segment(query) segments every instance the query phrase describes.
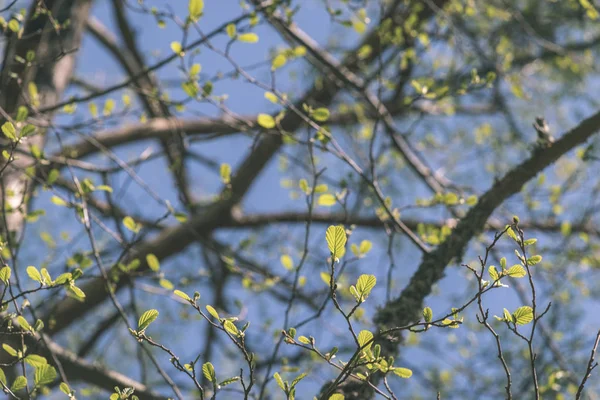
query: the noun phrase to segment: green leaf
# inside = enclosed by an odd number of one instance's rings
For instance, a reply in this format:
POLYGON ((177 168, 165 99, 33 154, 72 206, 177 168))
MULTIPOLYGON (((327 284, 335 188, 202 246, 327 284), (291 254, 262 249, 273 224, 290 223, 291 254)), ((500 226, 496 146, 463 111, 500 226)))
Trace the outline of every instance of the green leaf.
POLYGON ((506 259, 507 258, 503 257, 500 259, 500 263, 502 270, 506 269, 506 259))
POLYGON ((0 382, 5 385, 7 385, 7 382, 6 377, 4 372, 0 367, 0 382))
POLYGON ((232 23, 231 23, 226 26, 226 31, 229 37, 232 39, 236 36, 236 25, 232 23))
POLYGON ((231 166, 226 163, 222 163, 220 167, 220 174, 222 182, 227 185, 230 183, 231 177, 231 166))
POLYGON ((507 275, 514 278, 521 278, 526 276, 526 271, 524 267, 520 265, 517 264, 509 268, 506 272, 507 275))
POLYGON ((488 272, 493 283, 499 279, 499 275, 497 271, 495 266, 491 266, 488 268, 488 272))
POLYGON ((18 316, 16 319, 16 320, 20 327, 24 329, 24 330, 31 331, 32 329, 31 325, 28 322, 23 316, 18 316))
POLYGON ((127 216, 123 218, 123 223, 126 228, 131 231, 135 233, 138 233, 141 228, 141 226, 135 222, 135 221, 132 217, 128 216, 127 216))
POLYGON ((286 389, 283 381, 279 373, 277 372, 275 372, 273 376, 275 379, 279 387, 285 392, 286 392, 286 389))
POLYGON ((274 119, 271 115, 262 113, 258 114, 257 121, 258 124, 262 127, 266 129, 271 129, 275 127, 276 123, 274 119))
POLYGON ((47 269, 46 268, 42 268, 40 271, 41 274, 43 279, 42 278, 42 283, 45 285, 51 285, 53 281, 47 269))
POLYGON ((290 270, 293 268, 293 261, 291 257, 289 255, 285 254, 280 257, 281 264, 284 266, 285 269, 290 270))
POLYGON ((360 295, 362 296, 363 300, 367 300, 366 299, 376 284, 376 276, 364 274, 359 277, 357 281, 356 288, 360 295))
POLYGON ((110 116, 112 113, 114 109, 116 104, 114 100, 112 99, 107 99, 105 102, 103 109, 103 115, 106 116, 110 116))
POLYGON ((274 93, 270 92, 265 92, 264 97, 271 102, 275 104, 278 104, 279 100, 277 96, 274 93))
POLYGON ((174 41, 172 42, 171 42, 170 46, 173 52, 179 55, 183 54, 182 53, 182 46, 180 42, 174 41))
POLYGON ((258 42, 259 38, 257 34, 253 33, 246 33, 238 36, 238 40, 242 42, 249 43, 254 43, 258 42))
POLYGON ((71 294, 78 300, 83 301, 85 298, 85 293, 83 293, 83 290, 72 284, 71 284, 67 286, 67 291, 71 294))
POLYGON ((179 290, 175 290, 174 293, 174 294, 183 299, 190 302, 193 300, 184 292, 179 290))
POLYGON ((22 390, 26 388, 28 382, 26 377, 24 376, 18 376, 14 381, 10 389, 13 392, 17 392, 22 390))
POLYGON ((310 339, 305 336, 299 336, 298 339, 299 342, 305 344, 309 344, 311 343, 310 339))
POLYGON ((530 238, 532 239, 528 239, 523 242, 524 246, 528 246, 536 243, 537 241, 537 239, 535 238, 530 238))
POLYGON ((328 286, 330 286, 331 282, 331 275, 328 273, 324 271, 320 272, 320 277, 324 283, 328 286))
POLYGON ((224 380, 218 384, 219 387, 223 387, 232 383, 236 382, 241 378, 238 376, 234 376, 234 377, 224 380))
POLYGON ((214 383, 216 382, 216 376, 214 367, 211 362, 207 362, 203 364, 202 369, 203 374, 206 379, 214 383))
POLYGON ((515 233, 512 228, 509 227, 506 232, 508 236, 514 240, 514 241, 518 243, 519 241, 519 239, 515 233))
POLYGON ((312 118, 319 122, 324 122, 328 120, 330 116, 330 111, 326 108, 318 108, 313 111, 312 115, 312 118))
POLYGON ((189 15, 191 20, 195 21, 197 20, 202 16, 204 8, 204 0, 189 0, 188 9, 189 15))
POLYGON ((25 137, 29 136, 35 132, 37 128, 34 125, 28 124, 21 128, 21 133, 20 131, 21 137, 25 137))
POLYGON ((285 55, 283 54, 279 54, 273 59, 272 63, 271 70, 274 71, 282 67, 287 63, 287 59, 285 55))
POLYGON ((239 331, 235 324, 229 320, 225 320, 223 325, 225 330, 228 332, 232 335, 237 336, 239 335, 239 331))
POLYGON ((366 342, 367 343, 372 340, 374 336, 373 335, 370 331, 366 330, 362 330, 358 335, 358 338, 357 336, 359 346, 365 351, 369 349, 372 345, 372 342, 365 346, 366 342), (364 345, 365 347, 363 348, 364 345))
POLYGON ((72 393, 70 388, 66 383, 62 382, 59 387, 62 392, 67 395, 70 395, 72 393))
POLYGON ((514 322, 519 325, 523 325, 527 324, 533 320, 533 310, 531 307, 527 306, 522 306, 517 309, 513 314, 514 322))
POLYGON ((3 283, 7 285, 9 282, 11 275, 12 272, 10 267, 7 265, 6 265, 0 269, 0 279, 3 283))
POLYGON ((425 307, 423 311, 423 315, 425 322, 430 323, 432 320, 433 315, 432 313, 432 309, 429 307, 425 307))
POLYGON ((52 196, 51 201, 54 204, 60 206, 68 206, 68 203, 64 200, 61 198, 57 196, 52 196))
POLYGON ((35 369, 34 380, 36 386, 40 386, 47 385, 53 382, 57 378, 57 373, 54 367, 48 364, 43 364, 45 365, 41 365, 35 369))
POLYGON ((330 400, 345 400, 345 396, 342 394, 337 393, 332 395, 327 399, 330 400))
POLYGON ((154 254, 151 253, 146 255, 146 261, 148 266, 151 270, 155 272, 159 271, 160 267, 160 263, 158 259, 154 254))
POLYGON ((18 353, 17 352, 14 348, 9 345, 5 343, 3 345, 2 343, 2 348, 10 355, 14 357, 16 357, 18 353))
POLYGON ((32 266, 28 266, 26 270, 27 273, 29 277, 33 280, 41 283, 42 279, 40 272, 38 271, 36 267, 32 266))
POLYGON ((540 255, 535 255, 527 259, 527 264, 531 266, 535 265, 542 261, 542 256, 540 255))
POLYGON ((206 305, 205 307, 206 309, 210 314, 210 315, 214 317, 215 319, 220 320, 220 317, 217 311, 210 305, 206 305))
POLYGON ((142 314, 139 319, 138 324, 138 331, 144 331, 151 323, 155 321, 159 314, 159 312, 158 311, 154 309, 150 309, 142 314))
POLYGON ((323 206, 329 207, 335 205, 337 201, 335 196, 332 194, 323 194, 319 196, 318 201, 318 205, 323 206))
POLYGON ((302 374, 295 378, 292 382, 290 387, 293 389, 298 383, 308 375, 307 373, 302 373, 302 374))
POLYGON ((362 255, 366 254, 371 250, 372 246, 372 242, 368 240, 363 240, 360 244, 359 250, 362 255))
POLYGON ((411 377, 413 373, 411 369, 406 368, 397 367, 393 369, 394 374, 403 378, 407 379, 411 377))
POLYGON ((18 141, 18 139, 14 125, 9 121, 7 121, 2 125, 1 129, 5 136, 9 139, 14 142, 18 141))
POLYGON ((35 368, 48 364, 47 359, 41 356, 34 354, 30 354, 25 357, 24 361, 28 364, 35 368))
POLYGON ((72 280, 72 274, 70 273, 64 273, 60 275, 59 275, 54 282, 54 285, 61 285, 67 283, 71 278, 72 280))
POLYGON ((47 180, 46 181, 48 185, 52 185, 60 176, 60 172, 56 169, 52 169, 48 174, 47 180))
POLYGON ((335 226, 331 225, 333 226, 329 226, 326 232, 326 239, 331 255, 334 259, 343 257, 345 253, 345 246, 347 239, 344 227, 340 225, 339 226, 335 226))

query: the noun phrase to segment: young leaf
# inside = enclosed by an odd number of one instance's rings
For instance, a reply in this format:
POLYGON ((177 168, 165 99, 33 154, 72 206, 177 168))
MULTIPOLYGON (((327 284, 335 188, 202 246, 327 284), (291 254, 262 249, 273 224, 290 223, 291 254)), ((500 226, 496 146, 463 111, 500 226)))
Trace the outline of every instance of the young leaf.
POLYGON ((215 319, 220 320, 220 317, 218 313, 212 306, 208 305, 205 306, 205 307, 207 311, 208 311, 210 315, 214 317, 215 319))
POLYGON ((225 330, 230 333, 230 334, 235 336, 239 335, 239 331, 235 324, 229 320, 225 320, 223 325, 225 330))
POLYGON ((257 123, 262 127, 266 129, 271 129, 275 127, 276 125, 274 118, 271 115, 262 113, 258 115, 257 119, 257 123))
POLYGON ((175 290, 174 293, 174 294, 183 299, 187 301, 192 301, 192 299, 184 292, 179 290, 175 290))
POLYGON ((42 279, 40 272, 38 271, 36 267, 32 266, 28 266, 30 267, 27 267, 26 271, 29 277, 33 280, 41 283, 42 279))
POLYGON ((293 267, 293 261, 291 257, 289 255, 285 254, 280 257, 280 261, 284 268, 288 270, 291 270, 293 267))
POLYGON ((226 31, 229 37, 229 38, 233 39, 236 35, 236 25, 232 23, 231 23, 226 26, 226 31))
POLYGON ((490 266, 488 269, 489 274, 492 281, 493 282, 497 281, 499 279, 499 275, 497 271, 495 266, 490 266))
POLYGON ((279 100, 277 96, 274 93, 270 92, 265 92, 264 97, 271 102, 275 104, 278 104, 279 100))
POLYGON ((253 33, 246 33, 238 36, 238 40, 242 42, 249 43, 254 43, 258 42, 259 38, 257 34, 253 33))
POLYGON ((230 184, 231 176, 231 166, 226 163, 222 163, 220 167, 220 174, 222 182, 226 185, 230 184))
POLYGON ((362 255, 366 254, 371 250, 372 246, 372 242, 368 240, 364 240, 360 243, 360 247, 359 250, 362 255))
POLYGON ((413 373, 412 374, 412 370, 405 368, 404 368, 397 367, 393 369, 394 374, 406 379, 411 377, 413 373))
POLYGON ((506 232, 508 236, 514 240, 514 241, 518 243, 519 241, 519 239, 515 233, 512 228, 509 227, 506 232))
POLYGON ((139 319, 138 324, 138 331, 144 331, 151 323, 155 321, 159 314, 159 312, 158 311, 154 309, 150 309, 142 314, 139 319))
POLYGON ((273 376, 275 379, 279 387, 285 392, 286 392, 286 389, 283 381, 279 373, 277 372, 275 372, 273 376))
POLYGON ((332 395, 327 399, 330 400, 345 400, 345 396, 342 394, 337 393, 332 395))
POLYGON ((35 368, 48 364, 47 359, 41 356, 34 354, 30 354, 25 357, 24 361, 28 364, 35 368))
POLYGON ((433 314, 432 313, 432 309, 429 307, 425 307, 423 311, 423 315, 425 322, 426 322, 428 323, 432 321, 433 314))
POLYGON ((528 246, 533 244, 537 242, 537 239, 535 238, 530 238, 532 239, 528 239, 523 242, 524 246, 528 246))
POLYGON ((520 265, 517 264, 509 268, 506 273, 509 276, 515 278, 521 278, 526 276, 526 271, 524 267, 520 265))
POLYGON ((307 373, 303 373, 297 377, 293 380, 291 384, 291 388, 294 388, 297 384, 298 383, 308 375, 307 373))
POLYGON ((274 71, 282 67, 287 63, 287 59, 285 55, 283 54, 279 54, 273 59, 272 63, 271 70, 274 71))
POLYGON ((308 344, 307 345, 311 343, 309 338, 308 338, 305 336, 299 336, 298 339, 299 342, 304 344, 308 344))
POLYGON ((324 122, 328 120, 330 116, 330 111, 326 108, 318 108, 313 111, 312 116, 316 121, 320 122, 324 122))
POLYGON ((323 194, 319 196, 318 201, 318 205, 323 206, 329 207, 332 206, 336 204, 336 197, 332 194, 323 194))
POLYGON ((531 307, 527 306, 522 306, 517 309, 513 314, 514 322, 519 325, 523 325, 527 324, 533 320, 533 310, 531 307))
POLYGON ((2 343, 2 348, 10 355, 14 357, 16 357, 18 353, 17 352, 14 348, 9 345, 5 343, 3 345, 2 343))
POLYGON ((203 364, 202 369, 203 374, 207 380, 208 380, 214 383, 216 382, 216 376, 214 367, 211 362, 207 362, 203 364))
POLYGON ((364 274, 359 277, 357 281, 356 288, 359 293, 366 301, 366 299, 376 284, 376 276, 364 274))
POLYGON ((69 386, 66 383, 62 382, 59 387, 62 392, 67 395, 71 395, 71 390, 69 386))
POLYGON ((146 255, 146 261, 148 266, 151 270, 155 272, 159 271, 160 267, 160 263, 158 259, 155 255, 150 253, 151 254, 146 255))
POLYGON ((131 231, 135 233, 138 233, 141 227, 135 221, 132 217, 128 216, 127 216, 123 218, 123 223, 126 228, 131 231))
POLYGON ((343 257, 345 253, 345 246, 347 239, 344 227, 340 225, 341 226, 335 226, 331 225, 333 226, 329 226, 326 232, 326 240, 331 254, 334 259, 343 257))
POLYGON ((196 21, 202 16, 204 7, 204 0, 189 0, 188 8, 189 14, 191 20, 196 21))
POLYGON ((370 331, 366 330, 362 330, 358 335, 358 338, 357 336, 359 346, 365 351, 369 349, 371 347, 372 343, 372 342, 365 346, 365 343, 366 344, 372 340, 374 336, 373 335, 370 331), (365 347, 363 348, 364 345, 365 347))
POLYGON ((15 127, 14 126, 9 120, 2 125, 1 129, 5 136, 9 139, 15 143, 18 139, 15 127))
POLYGON ((23 316, 18 316, 16 319, 16 320, 21 328, 25 329, 23 330, 31 331, 32 329, 31 325, 28 322, 23 316))
POLYGON ((223 387, 232 383, 237 382, 240 378, 239 376, 235 376, 231 378, 229 378, 224 380, 218 384, 219 387, 223 387))
POLYGON ((527 259, 527 264, 531 266, 535 265, 542 261, 542 256, 540 255, 535 255, 527 259))
POLYGON ((10 388, 11 392, 17 392, 22 390, 26 388, 28 383, 27 378, 24 376, 18 376, 14 381, 10 388))
POLYGON ((57 378, 57 373, 54 367, 48 364, 43 364, 45 365, 41 365, 35 369, 34 382, 36 386, 40 386, 47 385, 53 382, 57 378))
POLYGON ((11 268, 7 265, 0 269, 0 279, 4 284, 8 284, 11 276, 11 268))

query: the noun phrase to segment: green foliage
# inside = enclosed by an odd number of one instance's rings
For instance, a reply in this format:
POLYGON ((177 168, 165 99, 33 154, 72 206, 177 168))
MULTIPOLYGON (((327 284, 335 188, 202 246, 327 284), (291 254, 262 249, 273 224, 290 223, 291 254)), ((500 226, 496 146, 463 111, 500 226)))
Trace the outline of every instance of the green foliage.
POLYGON ((143 332, 150 324, 156 320, 159 314, 158 310, 153 309, 152 309, 145 311, 140 317, 138 323, 138 332, 143 332))
POLYGON ((326 240, 331 256, 335 260, 341 258, 345 253, 345 247, 347 239, 344 227, 340 225, 341 226, 329 226, 326 232, 326 240))

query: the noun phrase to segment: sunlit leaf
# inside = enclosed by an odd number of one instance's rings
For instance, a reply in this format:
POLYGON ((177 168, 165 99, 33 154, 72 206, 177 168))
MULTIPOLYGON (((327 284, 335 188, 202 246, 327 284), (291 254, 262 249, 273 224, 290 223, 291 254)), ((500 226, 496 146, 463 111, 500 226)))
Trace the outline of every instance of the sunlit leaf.
POLYGON ((150 309, 142 314, 139 319, 138 324, 138 331, 144 331, 150 324, 156 320, 159 314, 159 312, 155 309, 150 309))

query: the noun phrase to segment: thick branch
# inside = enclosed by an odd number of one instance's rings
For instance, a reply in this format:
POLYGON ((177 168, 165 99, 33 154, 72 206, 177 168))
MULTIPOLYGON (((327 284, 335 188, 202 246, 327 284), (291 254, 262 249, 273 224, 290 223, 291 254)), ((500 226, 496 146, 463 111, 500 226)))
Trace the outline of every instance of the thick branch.
POLYGON ((481 197, 477 203, 458 224, 456 228, 446 241, 429 254, 425 255, 420 265, 408 284, 399 297, 389 303, 378 311, 375 318, 375 322, 378 328, 404 325, 418 318, 424 299, 431 291, 432 286, 443 277, 445 268, 452 260, 461 258, 469 241, 478 233, 482 231, 489 217, 504 201, 520 191, 527 182, 570 150, 583 143, 600 129, 600 111, 580 123, 577 127, 568 132, 550 147, 543 150, 539 149, 529 158, 514 168, 498 181, 481 197))

